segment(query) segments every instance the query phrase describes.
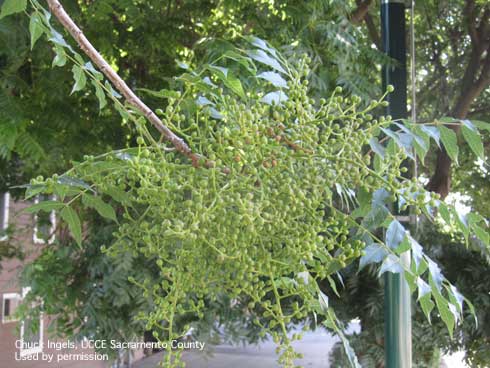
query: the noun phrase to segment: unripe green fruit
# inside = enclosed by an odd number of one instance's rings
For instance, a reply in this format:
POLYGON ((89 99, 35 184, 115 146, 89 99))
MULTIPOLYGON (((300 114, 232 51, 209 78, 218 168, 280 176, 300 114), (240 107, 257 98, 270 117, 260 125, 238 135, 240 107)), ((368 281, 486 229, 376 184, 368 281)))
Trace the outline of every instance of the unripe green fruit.
MULTIPOLYGON (((73 176, 94 187, 104 200, 116 190, 121 193, 113 198, 117 203, 119 224, 108 256, 123 255, 145 257, 150 270, 157 270, 157 274, 138 281, 144 288, 145 297, 152 298, 156 307, 141 318, 150 329, 157 325, 167 328, 160 338, 170 340, 181 335, 179 320, 194 316, 202 317, 209 304, 218 301, 223 293, 246 309, 258 314, 257 323, 278 342, 286 362, 294 360, 295 354, 282 330, 292 320, 306 317, 318 302, 315 282, 324 282, 332 268, 344 267, 360 256, 366 245, 356 238, 366 231, 359 228, 370 208, 357 211, 362 192, 368 207, 376 190, 385 189, 395 201, 394 194, 406 189, 408 198, 421 189, 418 183, 399 178, 404 154, 399 148, 388 145, 383 159, 372 151, 370 138, 384 139, 380 128, 389 128, 391 117, 377 119, 357 107, 361 98, 343 96, 341 87, 335 88, 335 95, 320 99, 318 108, 308 92, 307 82, 303 77, 308 71, 307 66, 297 70, 291 65, 292 73, 284 76, 288 84, 288 101, 272 106, 260 100, 267 92, 254 86, 254 77, 245 82, 247 98, 243 100, 210 73, 217 87, 202 88, 199 84, 186 85, 184 97, 169 99, 166 111, 159 110, 163 123, 180 131, 192 151, 201 156, 196 162, 172 149, 170 144, 154 144, 143 137, 143 121, 138 123, 137 147, 127 150, 127 156, 113 153, 105 158, 86 157, 87 162, 74 169, 73 176), (210 117, 209 106, 195 107, 196 96, 210 96, 212 89, 214 107, 223 118, 210 117), (359 217, 350 215, 355 209, 359 217), (288 306, 285 299, 295 301, 288 306)), ((56 189, 57 177, 45 182, 56 189)), ((427 199, 417 199, 421 207, 427 199)), ((41 176, 32 183, 43 183, 41 176)), ((381 104, 373 101, 369 109, 381 104)))

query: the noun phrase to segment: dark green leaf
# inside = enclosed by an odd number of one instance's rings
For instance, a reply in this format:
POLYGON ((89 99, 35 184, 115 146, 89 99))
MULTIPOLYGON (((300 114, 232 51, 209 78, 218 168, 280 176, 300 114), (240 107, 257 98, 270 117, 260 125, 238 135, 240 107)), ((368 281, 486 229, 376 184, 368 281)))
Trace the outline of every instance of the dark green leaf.
POLYGON ((473 225, 472 229, 476 236, 485 244, 490 244, 490 234, 485 230, 479 226, 477 225, 473 225))
POLYGON ((357 197, 359 203, 359 207, 355 209, 352 213, 352 216, 356 218, 359 217, 365 217, 369 212, 371 208, 371 201, 372 197, 370 193, 362 187, 358 190, 357 197))

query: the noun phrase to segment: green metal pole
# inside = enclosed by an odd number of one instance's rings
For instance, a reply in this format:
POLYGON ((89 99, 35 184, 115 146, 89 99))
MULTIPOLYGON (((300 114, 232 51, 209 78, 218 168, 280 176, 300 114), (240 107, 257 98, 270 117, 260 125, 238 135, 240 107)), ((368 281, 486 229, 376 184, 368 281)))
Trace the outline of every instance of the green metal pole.
MULTIPOLYGON (((396 66, 384 67, 382 73, 384 90, 390 84, 395 87, 394 92, 387 97, 389 104, 385 113, 391 115, 394 119, 407 118, 407 90, 405 9, 405 0, 381 0, 381 27, 383 51, 389 56, 397 61, 396 66)), ((387 272, 384 277, 385 281, 385 368, 412 368, 411 335, 411 305, 410 292, 406 281, 403 275, 387 272)), ((409 265, 410 259, 409 252, 401 256, 403 262, 409 265)), ((403 215, 398 213, 394 214, 403 215)))

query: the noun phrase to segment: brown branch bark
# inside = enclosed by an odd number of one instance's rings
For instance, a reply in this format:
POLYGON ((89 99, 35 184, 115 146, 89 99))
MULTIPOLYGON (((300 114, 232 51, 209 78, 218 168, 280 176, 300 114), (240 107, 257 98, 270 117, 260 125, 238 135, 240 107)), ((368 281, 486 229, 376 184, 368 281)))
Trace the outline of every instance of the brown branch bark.
POLYGON ((358 5, 356 9, 351 13, 349 17, 351 22, 354 24, 358 24, 362 22, 367 14, 372 3, 372 0, 365 0, 363 1, 357 1, 358 5))
MULTIPOLYGON (((91 59, 114 86, 124 97, 128 104, 132 106, 143 114, 158 131, 181 153, 190 159, 196 168, 200 165, 201 156, 193 152, 183 139, 174 134, 142 100, 131 90, 125 82, 111 67, 85 36, 81 30, 66 12, 61 4, 58 0, 47 0, 50 9, 55 16, 76 41, 83 52, 91 59)), ((206 166, 211 167, 214 163, 210 161, 206 161, 206 166)))
POLYGON ((378 49, 381 50, 381 39, 372 18, 369 14, 369 10, 373 3, 372 0, 356 0, 357 7, 349 16, 350 21, 355 25, 359 25, 363 20, 366 24, 369 36, 378 49))

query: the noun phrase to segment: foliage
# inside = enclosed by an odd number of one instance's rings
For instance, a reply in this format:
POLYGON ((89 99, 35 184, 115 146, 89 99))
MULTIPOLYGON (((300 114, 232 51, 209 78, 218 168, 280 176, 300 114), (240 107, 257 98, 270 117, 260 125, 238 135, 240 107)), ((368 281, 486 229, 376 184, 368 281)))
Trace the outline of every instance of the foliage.
MULTIPOLYGON (((348 8, 344 1, 334 1, 328 5, 321 1, 283 1, 273 6, 270 1, 240 1, 206 2, 198 1, 170 2, 163 8, 160 0, 140 1, 125 1, 103 0, 89 3, 72 0, 64 0, 63 4, 83 27, 87 35, 132 86, 143 86, 159 90, 173 85, 172 78, 181 69, 175 59, 194 65, 194 55, 213 58, 212 52, 219 54, 223 42, 205 42, 212 38, 236 38, 240 34, 254 33, 269 37, 278 36, 274 43, 291 45, 284 51, 294 60, 295 53, 305 49, 314 59, 312 67, 321 71, 322 80, 311 73, 310 87, 324 95, 333 90, 339 77, 339 68, 343 68, 342 55, 348 56, 354 72, 342 77, 359 79, 363 74, 353 61, 364 60, 367 56, 358 51, 353 34, 362 34, 347 24, 348 8), (350 40, 350 49, 343 48, 339 37, 350 40), (302 40, 321 41, 320 48, 302 40)), ((135 143, 132 126, 121 124, 121 118, 110 104, 100 110, 95 93, 69 93, 73 89, 71 68, 51 68, 53 61, 61 65, 63 58, 56 57, 56 48, 46 47, 46 35, 40 32, 39 18, 35 13, 31 20, 23 16, 9 16, 0 20, 0 104, 0 131, 1 172, 0 185, 18 198, 22 188, 11 187, 26 183, 30 177, 64 171, 71 165, 71 160, 80 161, 86 153, 96 154, 135 143), (32 140, 19 139, 23 134, 32 140)), ((121 333, 127 336, 134 332, 134 326, 126 323, 128 317, 108 308, 104 303, 93 303, 82 282, 70 284, 72 289, 79 288, 76 298, 49 298, 53 294, 39 291, 47 304, 72 311, 81 322, 80 333, 92 334, 97 333, 108 338, 119 338, 121 333), (96 328, 92 321, 84 322, 85 310, 76 308, 77 302, 92 307, 100 322, 110 320, 120 328, 96 328)), ((100 280, 86 262, 77 262, 83 256, 74 250, 56 253, 60 264, 77 264, 72 270, 80 270, 80 274, 94 275, 94 284, 100 280)), ((44 275, 58 274, 57 265, 40 259, 42 266, 37 273, 26 272, 25 284, 38 284, 44 275)), ((83 215, 84 235, 100 246, 103 242, 97 235, 98 221, 87 223, 92 214, 83 215)), ((51 246, 69 247, 74 245, 63 235, 66 230, 64 224, 60 224, 56 243, 51 246)), ((52 325, 54 332, 66 334, 70 329, 66 319, 52 325)), ((151 106, 166 107, 167 101, 145 94, 145 99, 151 106)), ((225 317, 234 313, 222 309, 215 312, 226 325, 225 317)), ((96 253, 104 262, 112 265, 113 260, 105 254, 96 253)), ((127 278, 123 268, 112 268, 111 273, 122 272, 116 277, 127 278)), ((108 293, 105 303, 110 303, 114 295, 108 293)), ((210 302, 207 308, 208 316, 214 312, 210 302)), ((348 90, 350 85, 339 80, 348 90)))
MULTIPOLYGON (((434 312, 431 313, 431 324, 428 324, 423 312, 418 304, 412 303, 412 320, 413 350, 417 352, 413 357, 414 367, 433 367, 439 365, 439 358, 442 353, 451 353, 457 351, 465 351, 465 361, 472 367, 484 367, 488 365, 488 305, 490 301, 488 291, 488 249, 483 248, 475 241, 468 250, 461 233, 449 233, 441 227, 422 222, 417 232, 420 237, 420 241, 427 245, 426 250, 427 254, 441 265, 442 271, 458 288, 462 293, 475 303, 478 320, 478 325, 468 322, 472 317, 467 313, 464 320, 457 324, 454 334, 455 338, 451 339, 442 321, 437 318, 434 312)), ((350 337, 354 349, 360 358, 361 365, 366 368, 383 366, 384 362, 383 337, 384 333, 383 314, 383 281, 376 278, 376 267, 369 267, 358 273, 355 263, 341 272, 345 282, 345 288, 340 291, 340 297, 332 300, 332 306, 339 311, 339 318, 348 321, 355 317, 361 319, 362 329, 361 334, 350 337)), ((338 345, 332 363, 334 367, 342 367, 347 365, 347 359, 338 345)))
MULTIPOLYGON (((382 261, 379 274, 386 272, 404 273, 413 291, 418 289, 421 306, 427 316, 435 306, 451 334, 462 312, 464 297, 442 275, 438 266, 423 252, 422 248, 389 211, 389 203, 397 199, 401 208, 412 204, 432 218, 432 206, 438 206, 446 223, 456 223, 469 236, 470 231, 487 224, 476 213, 467 224, 454 210, 425 193, 417 182, 404 179, 402 163, 407 157, 413 159, 412 148, 424 159, 431 138, 451 152, 457 152, 456 142, 446 134, 444 126, 417 126, 406 121, 393 123, 388 119, 374 119, 369 113, 383 102, 375 102, 362 109, 359 97, 344 98, 334 95, 317 103, 307 95, 308 58, 301 59, 295 64, 289 63, 274 49, 258 38, 248 38, 244 47, 229 50, 215 61, 180 77, 181 91, 165 94, 169 104, 161 113, 166 124, 186 139, 191 148, 211 161, 212 167, 196 167, 160 142, 148 131, 143 118, 122 104, 119 96, 97 71, 64 41, 62 36, 52 28, 48 17, 34 0, 36 19, 55 47, 57 59, 73 61, 74 92, 84 89, 90 79, 101 106, 103 98, 112 100, 124 119, 133 121, 139 134, 137 147, 88 158, 61 176, 33 181, 27 196, 43 191, 56 194, 59 199, 32 206, 30 211, 59 210, 77 243, 82 244, 81 221, 72 207, 80 198, 82 205, 95 208, 102 216, 114 219, 115 215, 99 197, 110 196, 124 208, 114 242, 106 251, 116 257, 129 253, 142 256, 161 271, 158 283, 147 277, 141 283, 131 277, 130 281, 143 288, 145 297, 154 297, 155 309, 138 317, 150 328, 161 327, 154 337, 170 340, 180 337, 187 329, 176 329, 175 320, 191 313, 202 317, 206 299, 215 300, 223 291, 231 298, 250 299, 249 308, 259 307, 266 320, 261 331, 271 333, 281 352, 279 362, 292 367, 296 354, 290 345, 298 336, 289 336, 286 326, 293 319, 319 314, 325 317, 325 325, 342 335, 335 316, 317 282, 331 279, 331 275, 362 255, 365 246, 364 264, 382 261), (413 266, 407 269, 398 257, 407 250, 412 252, 413 266), (387 229, 386 242, 382 241, 373 233, 379 226, 387 229), (286 311, 283 304, 294 300, 292 311, 286 311), (371 256, 379 249, 383 250, 383 257, 371 256), (263 79, 275 86, 282 85, 282 89, 271 88, 263 79), (256 70, 264 70, 257 79, 256 70)), ((351 365, 359 366, 347 340, 343 338, 351 365)), ((479 133, 470 121, 464 121, 474 142, 479 133)), ((181 355, 168 350, 166 364, 179 364, 172 357, 181 355)))
MULTIPOLYGON (((278 45, 288 45, 288 55, 294 58, 294 53, 305 51, 314 59, 313 66, 320 74, 312 73, 311 85, 323 96, 332 91, 338 82, 348 89, 363 83, 364 95, 373 84, 365 80, 366 68, 360 66, 355 60, 366 60, 366 66, 382 60, 368 55, 378 55, 364 47, 359 50, 354 36, 362 34, 347 23, 348 8, 345 1, 332 1, 329 5, 322 1, 297 2, 289 1, 274 2, 262 0, 208 2, 188 0, 180 2, 169 2, 163 7, 160 0, 138 1, 101 0, 94 3, 66 0, 62 3, 85 30, 88 39, 94 40, 97 47, 130 85, 156 89, 169 88, 171 78, 179 73, 179 60, 192 65, 195 54, 201 59, 209 49, 207 40, 214 38, 234 39, 240 34, 253 33, 267 38, 277 37, 273 42, 278 45), (341 39, 349 40, 349 48, 342 47, 341 39), (339 68, 353 69, 348 74, 339 68), (321 40, 320 45, 309 41, 321 40), (341 72, 343 80, 338 80, 341 72)), ((29 32, 38 32, 37 23, 21 16, 9 16, 0 20, 0 132, 0 159, 7 160, 13 155, 21 158, 20 177, 3 185, 9 186, 21 184, 38 175, 48 175, 68 169, 71 160, 80 161, 84 154, 96 154, 134 144, 131 127, 121 125, 121 119, 109 106, 99 112, 95 94, 69 94, 72 88, 70 68, 51 68, 56 52, 38 41, 46 37, 37 33, 35 37, 40 37, 33 47, 29 37, 29 32)), ((162 102, 147 95, 146 101, 152 106, 161 106, 162 102)), ((217 41, 212 47, 219 52, 217 41)), ((369 96, 379 95, 379 91, 374 91, 369 96)))
MULTIPOLYGON (((237 2, 225 1, 219 5, 189 1, 172 3, 165 9, 159 1, 126 1, 100 0, 87 6, 84 2, 64 1, 82 23, 88 34, 132 85, 142 85, 159 90, 169 85, 167 78, 177 73, 176 56, 195 66, 190 48, 202 37, 227 35, 233 37, 243 32, 253 32, 271 38, 275 44, 290 44, 293 39, 298 45, 283 51, 294 59, 298 50, 306 50, 312 59, 312 72, 308 74, 310 95, 325 96, 340 82, 349 91, 354 91, 362 96, 376 96, 372 81, 377 81, 378 71, 371 65, 386 61, 370 48, 371 41, 356 28, 347 23, 348 3, 340 1, 276 2, 277 9, 266 1, 237 2), (159 10, 159 16, 146 21, 155 8, 159 10)), ((67 96, 71 89, 71 68, 49 69, 54 52, 38 45, 29 53, 28 26, 7 16, 0 23, 9 46, 2 47, 2 64, 7 59, 9 67, 2 70, 2 82, 9 100, 0 111, 8 111, 7 107, 16 107, 17 112, 0 121, 15 126, 15 134, 9 133, 1 136, 11 139, 27 132, 49 156, 25 152, 27 148, 35 146, 19 140, 3 149, 6 155, 11 152, 15 162, 22 156, 22 170, 31 173, 49 174, 68 168, 70 159, 80 160, 83 153, 97 153, 126 146, 125 134, 131 131, 131 126, 120 127, 120 118, 106 107, 100 113, 95 94, 77 93, 67 96), (13 54, 4 59, 6 50, 13 54)), ((441 83, 449 81, 442 94, 429 93, 420 100, 423 120, 450 114, 450 107, 439 108, 441 101, 449 106, 458 91, 456 87, 462 73, 460 59, 469 56, 468 42, 458 42, 459 51, 453 54, 449 47, 439 54, 451 56, 445 67, 432 69, 432 55, 418 55, 419 70, 429 70, 427 77, 421 76, 421 91, 429 91, 434 82, 441 83)), ((447 21, 455 23, 460 34, 464 34, 464 25, 457 24, 462 2, 441 7, 434 2, 426 2, 428 9, 424 14, 433 21, 424 23, 421 17, 416 19, 417 34, 428 38, 418 39, 419 53, 447 46, 447 25, 438 25, 447 21), (436 25, 437 30, 426 30, 427 24, 436 25)), ((460 164, 457 187, 474 197, 471 204, 486 214, 488 194, 485 187, 488 183, 486 171, 480 171, 467 147, 461 147, 460 164)), ((67 253, 59 253, 58 263, 71 262, 83 253, 86 243, 83 249, 67 253)), ((103 309, 104 304, 92 303, 101 320, 120 315, 103 309)), ((209 62, 227 52, 218 48, 223 43, 214 42, 209 62)), ((108 263, 112 263, 113 258, 97 252, 100 242, 94 238, 94 252, 108 263)), ((376 250, 364 258, 364 262, 385 252, 374 246, 365 250, 376 250)), ((165 108, 167 102, 148 95, 148 99, 156 106, 165 108)), ((210 50, 208 42, 197 42, 197 54, 201 56, 204 49, 210 50)), ((51 271, 56 264, 47 262, 47 267, 37 274, 38 279, 51 271)), ((52 299, 53 304, 60 306, 72 299, 52 299)), ((117 277, 123 280, 126 276, 123 269, 112 268, 111 273, 122 271, 117 277)), ((25 177, 18 175, 7 183, 22 183, 25 177)), ((86 292, 80 292, 78 300, 88 305, 86 292)), ((478 101, 478 111, 488 106, 483 98, 478 101)), ((125 328, 126 314, 121 314, 122 323, 118 323, 119 328, 125 328)), ((95 325, 86 325, 86 331, 96 331, 95 325)), ((86 263, 78 263, 76 269, 82 270, 86 263)), ((77 315, 83 315, 84 311, 71 309, 77 315)), ((82 214, 83 223, 88 222, 87 214, 82 214)), ((114 332, 109 328, 103 330, 106 335, 114 332)), ((374 142, 372 150, 380 148, 374 142)), ((110 293, 104 302, 110 303, 110 293)), ((72 188, 58 189, 70 192, 72 188)), ((458 217, 452 214, 454 224, 458 217)), ((219 313, 226 313, 228 309, 224 308, 219 313)), ((242 70, 238 74, 243 82, 242 70)), ((205 309, 209 313, 209 301, 205 309)), ((126 282, 124 289, 131 287, 126 282)))
MULTIPOLYGON (((117 341, 134 341, 143 335, 144 325, 135 318, 138 312, 147 311, 153 305, 150 298, 145 299, 139 298, 140 292, 139 287, 127 281, 128 275, 141 281, 153 273, 152 266, 145 258, 128 253, 113 258, 105 257, 100 251, 100 244, 112 242, 112 233, 115 229, 115 225, 104 221, 94 214, 87 213, 86 221, 94 230, 84 240, 84 249, 82 253, 76 243, 64 241, 47 249, 31 264, 24 269, 23 278, 28 280, 32 290, 27 297, 34 298, 38 295, 42 295, 44 301, 50 301, 43 304, 43 312, 57 317, 49 329, 56 331, 58 336, 80 339, 89 336, 95 339, 107 339, 108 336, 117 341), (106 318, 110 314, 119 316, 117 318, 106 318)), ((103 352, 113 356, 118 352, 108 349, 103 352)))

